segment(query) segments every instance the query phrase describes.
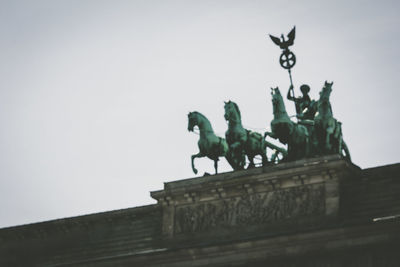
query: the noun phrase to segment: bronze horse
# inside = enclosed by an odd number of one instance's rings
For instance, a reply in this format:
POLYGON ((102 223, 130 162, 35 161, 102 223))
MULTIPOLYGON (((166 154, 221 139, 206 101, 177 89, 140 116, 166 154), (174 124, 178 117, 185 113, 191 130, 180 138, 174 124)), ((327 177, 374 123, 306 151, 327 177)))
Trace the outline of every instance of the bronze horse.
POLYGON ((223 157, 227 156, 228 146, 225 139, 220 137, 216 136, 209 121, 205 116, 200 113, 195 111, 188 114, 188 131, 193 131, 195 126, 198 126, 200 133, 200 138, 198 142, 199 153, 192 155, 191 158, 192 170, 196 175, 198 171, 194 165, 194 159, 196 158, 207 157, 214 161, 214 166, 216 175, 218 172, 218 165, 219 157, 223 157))
POLYGON ((329 84, 326 80, 324 86, 320 93, 320 97, 318 101, 318 112, 314 120, 315 126, 315 132, 319 145, 320 152, 323 154, 340 154, 349 160, 351 160, 350 154, 347 146, 343 139, 341 123, 336 119, 333 116, 330 100, 330 95, 332 91, 333 82, 329 84))
POLYGON ((225 111, 224 117, 228 122, 228 129, 225 134, 226 139, 228 144, 232 160, 236 163, 234 169, 241 169, 245 168, 243 158, 245 154, 249 161, 248 169, 249 168, 255 167, 254 158, 259 154, 262 158, 262 164, 265 165, 269 163, 266 152, 266 148, 269 147, 275 150, 275 153, 270 160, 274 162, 278 158, 278 154, 282 154, 282 157, 286 156, 286 150, 267 142, 260 133, 254 132, 246 129, 242 126, 241 115, 238 105, 233 101, 226 102, 224 107, 225 111))
POLYGON ((295 160, 303 158, 310 156, 311 150, 311 143, 308 129, 303 125, 298 124, 292 121, 291 120, 286 111, 285 105, 282 97, 278 87, 274 88, 271 88, 272 101, 274 118, 271 122, 271 132, 266 132, 264 137, 269 136, 275 139, 279 139, 280 142, 288 145, 288 149, 287 156, 284 160, 290 161, 291 160, 295 160))

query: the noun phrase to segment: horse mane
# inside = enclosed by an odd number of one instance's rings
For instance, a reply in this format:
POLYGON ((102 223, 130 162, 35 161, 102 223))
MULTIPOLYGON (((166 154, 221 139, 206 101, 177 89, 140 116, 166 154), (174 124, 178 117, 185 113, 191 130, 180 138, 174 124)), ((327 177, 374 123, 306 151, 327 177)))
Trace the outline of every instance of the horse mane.
POLYGON ((238 106, 235 102, 231 101, 229 102, 232 103, 238 114, 240 119, 241 119, 241 114, 238 106))
POLYGON ((326 80, 325 83, 320 93, 320 100, 324 99, 328 99, 329 100, 331 92, 332 92, 332 88, 333 82, 329 83, 326 80))
POLYGON ((190 113, 197 115, 201 117, 206 118, 203 114, 197 111, 194 111, 190 113))
POLYGON ((279 101, 278 107, 275 107, 273 104, 273 114, 279 116, 288 116, 286 117, 290 120, 286 110, 285 103, 278 87, 274 88, 270 88, 272 89, 272 102, 275 99, 279 101))
POLYGON ((210 124, 211 127, 211 124, 207 117, 201 113, 196 111, 194 111, 190 113, 197 115, 198 115, 198 116, 203 118, 204 120, 210 124))

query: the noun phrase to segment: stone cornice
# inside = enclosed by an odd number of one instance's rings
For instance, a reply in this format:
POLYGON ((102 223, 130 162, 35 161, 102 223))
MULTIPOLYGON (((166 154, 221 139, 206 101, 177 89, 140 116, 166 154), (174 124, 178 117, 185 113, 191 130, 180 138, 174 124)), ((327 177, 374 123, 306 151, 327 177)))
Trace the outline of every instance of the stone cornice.
POLYGON ((252 193, 264 191, 269 191, 277 189, 282 189, 303 184, 317 183, 337 176, 339 172, 359 173, 360 169, 359 167, 342 159, 341 157, 335 155, 316 158, 306 159, 298 161, 240 171, 230 172, 211 176, 199 177, 170 182, 164 184, 164 190, 154 191, 150 195, 162 205, 170 205, 185 204, 204 201, 209 201, 215 199, 228 197, 244 193, 252 193))
POLYGON ((22 225, 0 229, 0 241, 13 240, 35 239, 39 239, 57 235, 69 234, 73 231, 77 230, 86 232, 91 230, 96 225, 107 224, 111 226, 116 223, 122 220, 127 221, 132 221, 143 212, 147 213, 150 210, 159 209, 158 205, 149 205, 147 206, 143 206, 125 209, 117 210, 109 212, 104 212, 60 219, 30 224, 22 225))

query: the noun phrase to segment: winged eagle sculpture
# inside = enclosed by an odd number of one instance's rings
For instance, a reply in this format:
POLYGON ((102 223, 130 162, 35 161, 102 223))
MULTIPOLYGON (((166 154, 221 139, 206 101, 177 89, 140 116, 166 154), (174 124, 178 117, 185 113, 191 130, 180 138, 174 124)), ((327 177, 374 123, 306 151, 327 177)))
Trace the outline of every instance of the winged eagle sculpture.
POLYGON ((282 33, 281 38, 276 37, 271 35, 269 35, 273 42, 281 48, 281 49, 288 50, 288 47, 294 44, 295 34, 295 27, 293 27, 293 28, 289 33, 287 36, 288 38, 288 40, 285 40, 285 38, 283 34, 282 33))

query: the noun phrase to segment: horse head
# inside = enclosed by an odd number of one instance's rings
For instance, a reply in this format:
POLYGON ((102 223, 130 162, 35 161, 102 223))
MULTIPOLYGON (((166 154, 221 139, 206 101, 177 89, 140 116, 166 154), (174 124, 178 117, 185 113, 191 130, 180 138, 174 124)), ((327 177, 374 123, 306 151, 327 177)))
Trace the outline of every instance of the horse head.
POLYGON ((280 91, 278 87, 274 88, 271 88, 272 101, 273 107, 273 114, 276 116, 274 117, 279 117, 286 114, 287 117, 287 115, 283 99, 281 95, 280 91))
POLYGON ((332 88, 333 82, 329 83, 326 80, 324 86, 319 94, 320 94, 320 97, 318 101, 318 113, 324 116, 329 115, 331 116, 332 114, 331 106, 330 101, 330 95, 332 91, 332 88))
POLYGON ((189 132, 194 130, 194 127, 198 125, 198 116, 196 111, 194 112, 189 112, 188 117, 188 130, 189 132))
POLYGON ((235 122, 240 122, 241 120, 241 114, 239 109, 236 103, 231 101, 227 101, 229 102, 223 102, 225 103, 224 108, 225 112, 224 116, 225 120, 235 122))
POLYGON ((208 133, 213 133, 213 130, 210 121, 202 114, 199 112, 195 111, 193 112, 189 112, 188 117, 188 131, 193 131, 195 126, 198 126, 200 133, 203 131, 207 132, 208 133))
POLYGON ((273 133, 277 136, 282 143, 287 143, 290 135, 292 134, 294 126, 287 113, 286 110, 283 99, 280 92, 278 87, 274 88, 271 88, 272 101, 274 118, 271 122, 271 129, 273 133))
POLYGON ((334 82, 328 83, 326 80, 324 86, 319 94, 320 94, 320 100, 318 101, 329 101, 330 95, 332 91, 332 87, 333 83, 334 82))

